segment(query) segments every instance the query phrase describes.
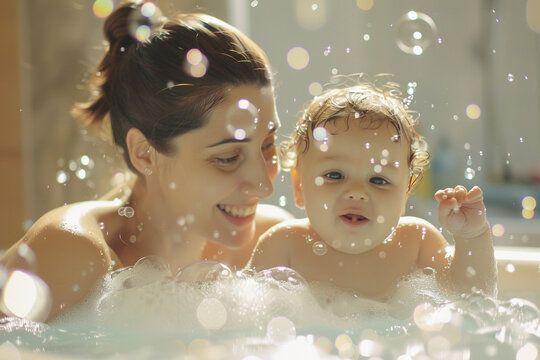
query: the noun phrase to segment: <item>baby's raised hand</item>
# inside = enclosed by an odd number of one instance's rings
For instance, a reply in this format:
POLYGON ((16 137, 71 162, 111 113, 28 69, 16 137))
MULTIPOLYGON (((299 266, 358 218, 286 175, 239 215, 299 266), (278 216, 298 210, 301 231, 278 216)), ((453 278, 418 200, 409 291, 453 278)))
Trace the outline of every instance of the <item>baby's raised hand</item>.
POLYGON ((489 226, 486 220, 486 211, 483 200, 482 190, 478 186, 474 186, 469 192, 464 186, 459 185, 454 188, 447 188, 436 192, 435 197, 438 202, 438 215, 440 224, 454 235, 460 236, 464 238, 471 238, 481 235, 489 226))

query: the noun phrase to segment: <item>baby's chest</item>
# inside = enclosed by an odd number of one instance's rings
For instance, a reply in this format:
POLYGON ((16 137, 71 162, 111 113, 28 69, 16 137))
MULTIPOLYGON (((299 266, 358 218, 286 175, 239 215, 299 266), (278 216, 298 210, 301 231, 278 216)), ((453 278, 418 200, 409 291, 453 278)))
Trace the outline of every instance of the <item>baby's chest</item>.
POLYGON ((308 266, 309 272, 307 276, 310 281, 327 282, 344 289, 350 289, 362 296, 374 298, 393 290, 400 279, 416 268, 418 252, 414 246, 400 246, 396 243, 389 246, 381 246, 367 253, 358 255, 352 255, 334 252, 312 257, 313 266, 308 266))

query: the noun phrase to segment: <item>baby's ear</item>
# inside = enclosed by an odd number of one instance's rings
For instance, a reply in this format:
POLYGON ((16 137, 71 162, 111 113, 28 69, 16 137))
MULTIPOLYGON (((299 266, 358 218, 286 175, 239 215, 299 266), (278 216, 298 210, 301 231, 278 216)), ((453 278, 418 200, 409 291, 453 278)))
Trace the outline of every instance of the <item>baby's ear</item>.
POLYGON ((301 178, 296 168, 294 167, 290 169, 292 179, 294 196, 295 200, 295 204, 298 208, 303 209, 304 207, 304 198, 303 194, 301 178))

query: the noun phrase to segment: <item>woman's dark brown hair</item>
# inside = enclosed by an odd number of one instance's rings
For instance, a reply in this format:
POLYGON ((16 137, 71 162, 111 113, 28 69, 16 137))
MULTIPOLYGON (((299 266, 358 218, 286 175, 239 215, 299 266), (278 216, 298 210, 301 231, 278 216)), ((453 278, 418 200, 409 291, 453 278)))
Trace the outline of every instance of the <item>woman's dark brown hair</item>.
POLYGON ((224 22, 206 14, 182 14, 161 24, 144 40, 137 40, 133 31, 135 27, 147 21, 149 30, 153 25, 141 13, 144 3, 127 2, 119 6, 106 20, 104 26, 105 37, 109 46, 96 71, 89 81, 93 96, 90 102, 75 105, 74 114, 87 126, 99 125, 109 115, 114 142, 123 149, 126 162, 130 169, 136 172, 129 159, 126 143, 126 134, 133 126, 142 132, 157 151, 167 154, 175 153, 170 141, 175 137, 203 126, 209 112, 223 100, 226 91, 230 86, 251 85, 263 87, 271 85, 271 72, 266 54, 251 40, 237 29, 224 22), (190 49, 200 63, 191 65, 188 53, 190 49), (197 71, 190 71, 191 66, 198 66, 197 71))

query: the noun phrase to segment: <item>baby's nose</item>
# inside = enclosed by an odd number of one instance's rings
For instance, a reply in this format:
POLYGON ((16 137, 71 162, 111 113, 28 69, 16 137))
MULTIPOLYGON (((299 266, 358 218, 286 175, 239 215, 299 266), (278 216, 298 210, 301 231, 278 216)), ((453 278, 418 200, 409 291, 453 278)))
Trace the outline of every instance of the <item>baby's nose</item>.
POLYGON ((344 196, 346 199, 358 201, 368 201, 369 199, 367 195, 363 190, 359 189, 351 189, 346 192, 344 196))

